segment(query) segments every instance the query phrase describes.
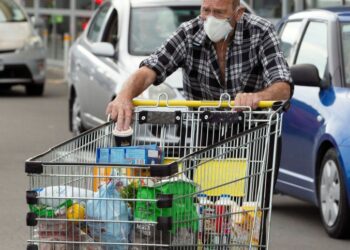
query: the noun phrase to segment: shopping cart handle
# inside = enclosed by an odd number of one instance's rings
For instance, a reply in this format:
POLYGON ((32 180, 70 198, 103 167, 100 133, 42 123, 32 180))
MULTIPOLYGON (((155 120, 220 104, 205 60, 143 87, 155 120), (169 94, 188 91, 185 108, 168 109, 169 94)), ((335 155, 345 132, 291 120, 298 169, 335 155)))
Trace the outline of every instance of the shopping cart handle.
MULTIPOLYGON (((193 108, 204 107, 233 107, 235 103, 234 101, 205 101, 183 100, 159 100, 161 101, 155 100, 134 99, 133 102, 134 106, 144 106, 165 107, 189 107, 193 108)), ((276 101, 260 101, 258 107, 261 108, 270 108, 276 105, 280 105, 284 102, 276 101)))

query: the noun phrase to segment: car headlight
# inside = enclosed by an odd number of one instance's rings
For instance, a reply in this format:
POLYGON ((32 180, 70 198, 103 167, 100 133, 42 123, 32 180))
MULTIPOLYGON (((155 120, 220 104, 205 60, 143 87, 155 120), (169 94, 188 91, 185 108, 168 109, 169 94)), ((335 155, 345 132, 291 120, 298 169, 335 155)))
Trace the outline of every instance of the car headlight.
MULTIPOLYGON (((144 96, 148 99, 150 99, 157 100, 161 94, 166 94, 168 97, 168 99, 174 99, 177 97, 176 90, 170 86, 166 83, 163 83, 157 86, 151 85, 147 90, 146 96, 144 96)), ((162 96, 162 100, 163 99, 166 97, 162 96)))
POLYGON ((41 38, 38 36, 35 35, 28 37, 24 44, 24 46, 18 51, 26 51, 34 48, 38 48, 43 47, 43 42, 41 38))

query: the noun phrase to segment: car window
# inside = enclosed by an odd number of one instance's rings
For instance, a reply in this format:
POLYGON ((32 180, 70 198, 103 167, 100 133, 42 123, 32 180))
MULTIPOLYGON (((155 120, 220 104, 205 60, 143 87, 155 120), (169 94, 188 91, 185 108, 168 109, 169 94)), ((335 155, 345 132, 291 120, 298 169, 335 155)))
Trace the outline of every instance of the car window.
POLYGON ((327 23, 321 22, 311 21, 309 24, 302 40, 298 54, 296 64, 308 63, 313 64, 318 68, 320 78, 323 79, 327 64, 328 57, 327 44, 327 23))
POLYGON ((110 7, 110 3, 108 1, 107 3, 100 7, 100 8, 96 14, 89 27, 87 38, 92 42, 97 42, 99 38, 100 33, 101 35, 102 26, 106 18, 108 11, 110 7))
POLYGON ((108 21, 105 29, 103 34, 102 41, 110 43, 115 47, 118 41, 118 13, 116 9, 114 9, 108 21))
POLYGON ((290 21, 292 22, 287 22, 284 26, 280 34, 281 40, 281 48, 288 63, 292 65, 292 53, 295 49, 298 36, 298 34, 300 34, 301 21, 290 21))
POLYGON ((24 14, 17 4, 13 1, 11 0, 1 0, 0 3, 0 23, 7 22, 22 22, 26 21, 26 18, 24 14))
POLYGON ((350 86, 350 43, 350 23, 345 23, 343 24, 342 25, 342 38, 343 54, 345 79, 347 86, 350 86))
POLYGON ((199 15, 200 11, 199 6, 179 6, 175 7, 136 7, 131 9, 131 18, 129 36, 129 53, 135 55, 148 55, 154 51, 158 47, 174 32, 181 23, 194 18, 199 15))

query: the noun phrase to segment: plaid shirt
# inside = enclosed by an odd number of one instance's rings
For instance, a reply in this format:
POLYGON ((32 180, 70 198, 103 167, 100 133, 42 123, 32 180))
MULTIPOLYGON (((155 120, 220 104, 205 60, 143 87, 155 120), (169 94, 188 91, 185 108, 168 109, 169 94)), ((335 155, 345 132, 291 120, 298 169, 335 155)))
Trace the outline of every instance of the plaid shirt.
POLYGON ((155 86, 161 83, 180 66, 183 71, 183 78, 184 94, 187 99, 200 100, 215 100, 219 99, 221 94, 228 93, 233 99, 238 92, 253 92, 258 91, 278 81, 284 81, 290 83, 293 88, 288 66, 280 49, 279 44, 279 39, 272 24, 266 20, 254 15, 244 14, 237 24, 234 37, 228 45, 226 57, 225 82, 221 82, 220 71, 219 65, 214 45, 206 35, 203 26, 203 20, 198 17, 182 24, 174 34, 158 49, 146 59, 140 63, 140 67, 146 66, 154 70, 157 75, 155 86))

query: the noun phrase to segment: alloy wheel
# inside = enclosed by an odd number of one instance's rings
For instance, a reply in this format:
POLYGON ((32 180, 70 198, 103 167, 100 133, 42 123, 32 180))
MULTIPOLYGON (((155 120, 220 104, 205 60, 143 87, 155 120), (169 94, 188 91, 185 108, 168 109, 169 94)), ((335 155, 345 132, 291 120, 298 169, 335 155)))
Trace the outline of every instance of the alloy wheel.
POLYGON ((332 227, 335 223, 339 215, 340 193, 340 185, 339 174, 337 166, 335 160, 330 159, 326 161, 322 172, 320 191, 320 196, 321 208, 324 221, 327 225, 327 226, 332 227))

